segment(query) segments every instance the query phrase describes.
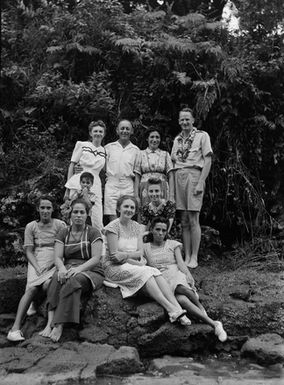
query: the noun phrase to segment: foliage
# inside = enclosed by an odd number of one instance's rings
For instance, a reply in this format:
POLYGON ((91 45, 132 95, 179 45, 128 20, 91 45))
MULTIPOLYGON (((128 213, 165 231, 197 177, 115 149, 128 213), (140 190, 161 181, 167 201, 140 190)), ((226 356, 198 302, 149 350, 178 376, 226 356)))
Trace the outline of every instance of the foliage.
MULTIPOLYGON (((261 231, 269 232, 271 223, 269 212, 279 194, 283 193, 281 162, 284 154, 283 135, 284 122, 283 109, 283 44, 282 11, 269 16, 273 9, 272 3, 279 8, 279 0, 256 2, 252 0, 235 2, 239 11, 241 29, 232 35, 223 23, 209 17, 209 2, 191 2, 190 12, 181 16, 174 15, 172 7, 148 8, 142 0, 139 6, 126 7, 129 2, 105 0, 59 1, 21 1, 5 2, 2 17, 2 62, 1 91, 4 96, 0 111, 1 128, 0 133, 4 154, 0 160, 5 169, 6 189, 19 184, 27 192, 30 187, 26 180, 40 178, 44 190, 51 189, 60 203, 68 163, 75 141, 88 139, 87 127, 90 120, 102 118, 108 125, 106 141, 115 139, 116 117, 128 117, 134 122, 135 134, 133 141, 139 144, 143 142, 145 125, 156 125, 164 131, 163 146, 170 151, 173 137, 178 132, 177 115, 181 104, 187 104, 195 109, 198 127, 210 133, 214 150, 214 165, 209 177, 202 218, 203 222, 221 230, 221 235, 229 244, 238 237, 254 236, 261 231)), ((214 1, 216 8, 222 9, 224 2, 214 1)))

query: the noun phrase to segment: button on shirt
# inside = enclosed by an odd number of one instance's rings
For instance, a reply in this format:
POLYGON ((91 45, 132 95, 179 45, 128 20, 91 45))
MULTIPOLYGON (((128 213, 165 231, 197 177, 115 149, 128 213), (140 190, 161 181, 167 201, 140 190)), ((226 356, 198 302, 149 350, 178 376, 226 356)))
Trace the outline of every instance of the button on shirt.
POLYGON ((181 134, 177 136, 174 140, 171 156, 174 165, 174 169, 184 168, 188 167, 192 167, 202 169, 204 166, 205 157, 213 154, 210 139, 208 133, 204 131, 198 130, 196 133, 186 159, 182 160, 180 156, 177 154, 179 150, 186 147, 187 143, 186 144, 187 139, 181 134))
POLYGON ((139 153, 139 148, 130 142, 125 148, 118 141, 107 144, 105 148, 107 156, 107 164, 106 171, 107 177, 124 178, 134 178, 134 172, 133 172, 136 159, 139 153))

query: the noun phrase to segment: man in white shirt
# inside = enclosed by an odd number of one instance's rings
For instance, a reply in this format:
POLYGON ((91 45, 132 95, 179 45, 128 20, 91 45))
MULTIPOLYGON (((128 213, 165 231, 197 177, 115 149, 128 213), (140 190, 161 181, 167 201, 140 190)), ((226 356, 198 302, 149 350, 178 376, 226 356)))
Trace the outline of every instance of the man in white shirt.
POLYGON ((133 128, 131 122, 127 120, 121 120, 116 129, 119 139, 115 142, 110 143, 105 146, 106 154, 106 179, 104 205, 104 214, 109 216, 110 221, 117 218, 116 205, 118 198, 124 195, 130 195, 134 196, 134 165, 140 149, 129 140, 133 132, 133 128))

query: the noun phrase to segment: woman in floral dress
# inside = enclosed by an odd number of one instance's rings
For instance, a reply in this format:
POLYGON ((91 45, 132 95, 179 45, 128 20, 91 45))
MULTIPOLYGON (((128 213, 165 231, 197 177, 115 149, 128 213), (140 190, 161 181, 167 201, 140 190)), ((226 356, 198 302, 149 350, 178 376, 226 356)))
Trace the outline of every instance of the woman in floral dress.
POLYGON ((123 298, 131 297, 141 291, 157 301, 168 313, 171 323, 179 320, 181 324, 187 325, 191 322, 184 316, 184 312, 181 308, 165 280, 157 269, 146 265, 146 261, 143 256, 142 228, 137 222, 132 220, 137 208, 137 203, 134 197, 125 195, 120 198, 117 203, 118 218, 108 224, 105 228, 106 240, 107 240, 105 261, 104 262, 105 276, 109 281, 118 285, 121 291, 123 298))
POLYGON ((140 151, 140 153, 134 169, 135 177, 135 184, 134 189, 136 198, 142 206, 149 202, 148 191, 148 182, 150 178, 157 178, 161 180, 162 198, 173 201, 174 203, 174 178, 172 161, 169 153, 160 149, 159 147, 161 139, 161 134, 154 126, 147 131, 146 135, 148 146, 145 150, 140 151))
POLYGON ((167 201, 162 198, 162 181, 158 179, 150 178, 148 182, 148 194, 150 202, 146 204, 140 208, 140 222, 145 226, 145 230, 148 231, 153 218, 161 216, 169 220, 169 232, 171 228, 174 221, 175 215, 176 210, 175 205, 172 201, 167 201))

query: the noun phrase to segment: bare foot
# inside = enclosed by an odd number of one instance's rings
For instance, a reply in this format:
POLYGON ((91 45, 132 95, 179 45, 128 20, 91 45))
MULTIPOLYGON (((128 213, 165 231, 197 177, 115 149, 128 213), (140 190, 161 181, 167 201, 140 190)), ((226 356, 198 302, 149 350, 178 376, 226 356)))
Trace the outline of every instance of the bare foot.
POLYGON ((192 256, 190 259, 191 260, 187 263, 187 267, 192 268, 196 268, 198 266, 197 257, 192 256))
POLYGON ((43 337, 50 337, 51 332, 52 330, 51 326, 47 325, 43 330, 39 332, 39 335, 43 337))
POLYGON ((63 325, 61 324, 59 324, 55 326, 52 330, 49 336, 53 342, 55 342, 59 341, 60 338, 62 334, 63 330, 63 325))

